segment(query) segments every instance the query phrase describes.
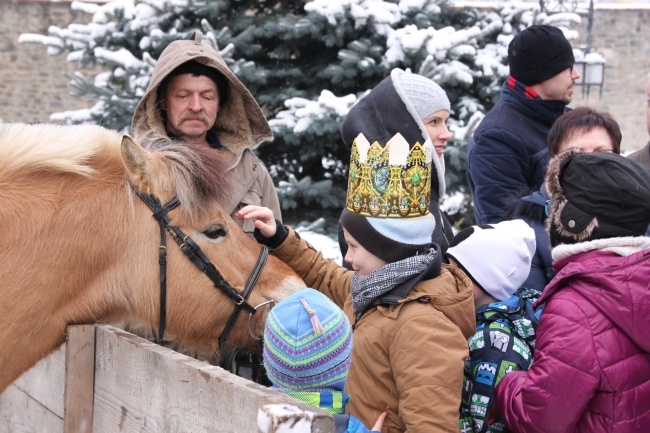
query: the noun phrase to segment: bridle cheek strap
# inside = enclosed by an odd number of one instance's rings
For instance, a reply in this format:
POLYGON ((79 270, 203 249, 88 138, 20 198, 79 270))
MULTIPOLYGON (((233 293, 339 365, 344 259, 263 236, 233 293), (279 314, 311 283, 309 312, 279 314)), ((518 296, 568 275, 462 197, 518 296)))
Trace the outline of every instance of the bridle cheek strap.
POLYGON ((146 196, 138 194, 143 201, 154 211, 153 217, 158 221, 160 229, 159 264, 160 298, 159 317, 160 316, 158 333, 156 339, 156 344, 162 344, 166 323, 166 242, 165 229, 169 222, 168 213, 180 204, 179 200, 175 197, 161 207, 159 201, 151 196, 146 196), (146 197, 150 200, 156 200, 151 202, 144 199, 146 197))
MULTIPOLYGON (((247 300, 251 293, 267 260, 269 252, 268 248, 265 244, 260 252, 255 266, 251 274, 248 279, 242 294, 243 299, 247 300)), ((243 304, 237 302, 235 308, 227 323, 218 339, 220 349, 222 349, 241 312, 247 306, 251 306, 247 303, 243 304)), ((256 308, 253 308, 252 314, 256 312, 256 308)))

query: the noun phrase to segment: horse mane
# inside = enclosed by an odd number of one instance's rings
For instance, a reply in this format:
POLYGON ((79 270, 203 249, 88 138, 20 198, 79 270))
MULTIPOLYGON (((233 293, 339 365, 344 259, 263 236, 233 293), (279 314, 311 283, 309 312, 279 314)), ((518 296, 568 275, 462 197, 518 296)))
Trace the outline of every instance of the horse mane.
POLYGON ((6 123, 0 122, 0 173, 4 176, 13 173, 46 169, 54 171, 90 176, 96 171, 89 163, 90 159, 101 152, 106 143, 120 143, 121 137, 119 133, 94 125, 85 125, 69 126, 43 123, 42 124, 6 123))
MULTIPOLYGON (((89 178, 98 172, 92 164, 93 160, 105 157, 106 161, 113 159, 121 161, 120 145, 124 134, 96 125, 71 125, 4 123, 0 122, 0 177, 7 178, 14 174, 40 170, 76 174, 89 178)), ((194 218, 208 212, 213 201, 222 202, 232 189, 232 182, 226 174, 229 168, 229 162, 223 153, 205 146, 195 145, 161 136, 147 135, 135 138, 144 148, 154 153, 164 168, 153 175, 152 193, 159 194, 170 191, 174 192, 190 216, 194 218)))
MULTIPOLYGON (((174 180, 175 184, 176 196, 191 216, 195 217, 214 210, 210 207, 214 201, 222 203, 232 190, 233 181, 227 174, 230 164, 225 154, 221 152, 204 145, 199 145, 158 135, 149 134, 135 137, 135 140, 148 150, 164 158, 168 178, 174 180)), ((161 184, 153 189, 165 190, 161 184)), ((164 182, 169 179, 159 179, 164 182)))

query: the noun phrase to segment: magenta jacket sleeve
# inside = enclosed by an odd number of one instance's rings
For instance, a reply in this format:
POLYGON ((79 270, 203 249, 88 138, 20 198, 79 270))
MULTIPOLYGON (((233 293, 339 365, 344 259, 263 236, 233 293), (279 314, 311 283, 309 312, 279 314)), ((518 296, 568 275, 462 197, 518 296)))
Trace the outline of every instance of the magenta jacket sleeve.
POLYGON ((538 327, 535 353, 530 370, 514 372, 506 375, 497 386, 495 390, 497 410, 502 416, 507 427, 513 432, 552 432, 557 433, 572 432, 585 410, 599 384, 600 376, 592 330, 588 318, 578 303, 572 301, 560 295, 556 295, 547 302, 538 327))

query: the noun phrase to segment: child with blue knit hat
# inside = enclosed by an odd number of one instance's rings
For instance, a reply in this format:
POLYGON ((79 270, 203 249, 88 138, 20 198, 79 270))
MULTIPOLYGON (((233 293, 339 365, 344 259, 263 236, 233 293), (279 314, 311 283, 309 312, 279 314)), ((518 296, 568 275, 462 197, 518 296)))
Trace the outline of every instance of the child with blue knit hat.
MULTIPOLYGON (((352 342, 352 330, 349 321, 342 310, 320 292, 310 288, 305 288, 294 293, 277 304, 270 312, 265 326, 263 356, 267 374, 274 388, 297 399, 324 410, 334 416, 336 432, 357 433, 371 432, 360 421, 353 416, 345 414, 345 407, 350 397, 343 392, 351 360, 352 342)), ((373 429, 379 430, 383 421, 383 415, 373 429)))
POLYGON ((431 239, 440 226, 432 211, 438 213, 437 198, 444 185, 440 172, 442 147, 449 136, 445 123, 449 116, 449 102, 443 90, 429 79, 395 69, 391 74, 359 101, 346 116, 342 130, 343 140, 350 139, 351 151, 347 198, 340 221, 347 248, 345 259, 350 265, 350 270, 323 258, 322 254, 298 236, 292 228, 282 225, 268 208, 246 206, 237 213, 240 219, 254 219, 256 240, 266 244, 310 286, 323 293, 342 309, 353 324, 354 338, 351 363, 345 390, 351 397, 345 410, 366 425, 371 425, 381 413, 387 412, 382 432, 424 432, 431 433, 457 431, 463 381, 464 362, 468 355, 467 340, 475 331, 475 319, 470 280, 459 268, 442 263, 441 246, 431 239), (437 91, 438 99, 415 104, 406 95, 428 94, 422 89, 437 91))
POLYGON ((532 259, 536 248, 535 232, 524 220, 511 220, 489 225, 472 226, 460 231, 452 240, 446 256, 449 261, 462 269, 472 279, 477 328, 475 333, 468 341, 470 356, 466 367, 459 425, 460 431, 478 433, 507 431, 504 422, 494 415, 494 389, 504 375, 510 371, 528 370, 532 362, 535 343, 535 333, 541 310, 534 310, 533 305, 541 293, 535 290, 521 287, 530 272, 532 259))

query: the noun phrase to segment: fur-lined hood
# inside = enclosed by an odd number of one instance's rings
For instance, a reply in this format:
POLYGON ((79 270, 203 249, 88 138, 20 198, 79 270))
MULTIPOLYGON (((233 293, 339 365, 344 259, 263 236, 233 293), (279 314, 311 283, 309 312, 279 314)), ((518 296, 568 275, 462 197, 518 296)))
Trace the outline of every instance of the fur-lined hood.
POLYGON ((254 149, 262 143, 273 139, 272 131, 261 109, 251 94, 244 85, 229 68, 218 52, 208 45, 202 44, 202 33, 196 30, 189 40, 180 40, 172 42, 162 53, 155 68, 148 87, 136 108, 132 123, 132 132, 137 136, 150 134, 166 136, 165 123, 158 99, 158 88, 167 76, 178 66, 188 61, 193 60, 215 69, 227 78, 229 86, 228 100, 220 110, 216 122, 211 131, 217 135, 222 146, 235 154, 238 161, 245 149, 254 149))
POLYGON ((590 153, 578 148, 572 148, 555 156, 549 163, 545 184, 551 200, 546 228, 554 247, 560 244, 572 244, 589 240, 631 236, 640 236, 644 234, 650 222, 650 173, 642 167, 619 154, 607 153, 590 153))
POLYGON ((546 230, 553 240, 555 233, 563 238, 572 239, 571 243, 583 241, 590 237, 593 232, 598 226, 598 221, 595 217, 585 225, 580 227, 575 227, 575 221, 565 222, 567 226, 572 225, 572 231, 567 230, 562 220, 568 201, 560 182, 560 172, 562 164, 569 159, 577 155, 587 154, 587 152, 579 148, 572 148, 557 155, 550 160, 545 181, 545 187, 551 201, 549 205, 549 214, 546 220, 546 230))

